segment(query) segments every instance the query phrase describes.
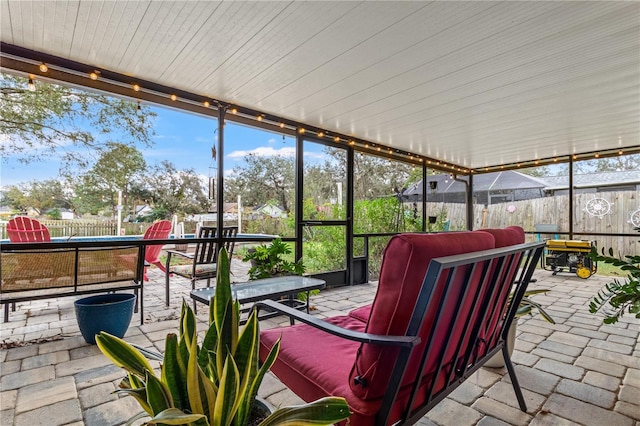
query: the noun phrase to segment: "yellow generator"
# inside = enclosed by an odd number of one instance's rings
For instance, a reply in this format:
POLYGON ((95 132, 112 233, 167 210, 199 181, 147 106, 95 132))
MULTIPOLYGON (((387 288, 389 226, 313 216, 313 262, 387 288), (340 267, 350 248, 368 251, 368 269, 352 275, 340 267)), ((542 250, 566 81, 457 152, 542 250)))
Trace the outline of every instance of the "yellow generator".
POLYGON ((567 269, 566 272, 574 273, 579 277, 584 279, 588 278, 597 271, 597 263, 593 261, 588 256, 592 248, 596 244, 592 241, 580 240, 546 240, 546 251, 544 259, 544 269, 552 271, 554 275, 567 269))

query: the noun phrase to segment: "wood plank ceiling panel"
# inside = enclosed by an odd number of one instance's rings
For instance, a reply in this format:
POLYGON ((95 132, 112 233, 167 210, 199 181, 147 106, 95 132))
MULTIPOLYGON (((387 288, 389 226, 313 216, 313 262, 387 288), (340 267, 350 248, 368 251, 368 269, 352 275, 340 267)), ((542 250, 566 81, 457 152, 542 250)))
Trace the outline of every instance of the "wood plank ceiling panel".
MULTIPOLYGON (((374 34, 362 43, 355 45, 301 78, 296 85, 283 88, 278 94, 287 102, 283 109, 294 108, 302 102, 311 102, 319 105, 317 111, 344 97, 347 92, 363 90, 366 86, 364 82, 383 80, 392 76, 398 69, 401 57, 405 52, 407 59, 415 57, 414 49, 421 50, 420 44, 424 42, 424 49, 429 43, 424 41, 448 27, 452 18, 463 19, 471 17, 489 7, 487 3, 477 2, 465 9, 453 10, 443 2, 424 3, 421 9, 393 22, 385 29, 374 34), (385 45, 394 46, 394 55, 389 56, 389 52, 381 47, 385 45), (317 83, 323 76, 331 83, 324 85, 317 83), (421 38, 415 35, 421 33, 421 38), (438 19, 433 18, 437 15, 438 19)), ((328 118, 331 113, 322 116, 328 118)))
MULTIPOLYGON (((347 11, 335 20, 326 20, 327 25, 308 39, 296 46, 272 67, 261 75, 261 79, 251 82, 242 87, 238 95, 243 96, 247 93, 258 93, 263 97, 257 100, 259 104, 271 105, 271 99, 277 99, 277 104, 290 101, 286 95, 301 89, 307 83, 301 78, 312 73, 321 66, 354 47, 359 45, 389 25, 389 21, 394 22, 405 18, 416 10, 422 7, 422 3, 413 3, 412 7, 399 9, 391 3, 377 3, 375 8, 366 7, 366 4, 361 3, 347 11), (260 88, 264 81, 270 81, 271 93, 260 88), (353 21, 352 16, 363 17, 362 21, 353 21), (291 71, 288 73, 277 72, 283 69, 291 71), (290 90, 282 92, 285 88, 290 90)), ((316 74, 314 86, 321 86, 332 83, 333 79, 330 74, 316 74)))
POLYGON ((329 8, 322 2, 296 3, 290 5, 277 16, 260 32, 260 36, 252 39, 239 55, 219 69, 213 78, 219 78, 220 74, 228 75, 228 85, 233 89, 230 93, 232 99, 251 99, 251 103, 262 106, 259 100, 265 94, 277 90, 308 67, 307 61, 315 61, 314 56, 327 54, 321 50, 332 50, 334 46, 323 46, 324 49, 302 52, 298 49, 334 23, 350 10, 358 5, 354 2, 331 2, 329 8))
POLYGON ((14 44, 16 43, 14 39, 13 33, 13 29, 11 17, 10 7, 10 3, 6 2, 0 2, 0 38, 4 41, 14 44))
POLYGON ((241 66, 231 69, 225 65, 238 51, 242 51, 247 43, 258 34, 263 22, 269 22, 287 4, 283 3, 276 3, 274 8, 269 2, 252 3, 236 2, 222 4, 207 20, 180 55, 180 61, 176 61, 175 73, 181 73, 185 69, 177 63, 182 63, 200 72, 194 73, 186 83, 202 87, 206 93, 216 93, 218 98, 228 99, 229 80, 235 76, 246 72, 246 67, 241 66), (217 71, 226 68, 228 72, 216 75, 217 71), (191 55, 193 51, 201 53, 197 55, 191 55))
POLYGON ((2 41, 174 87, 250 107, 405 150, 474 168, 600 149, 640 145, 640 2, 268 2, 32 1, 0 0, 0 34, 2 41))
POLYGON ((120 70, 132 70, 133 76, 144 76, 145 80, 158 82, 167 81, 167 85, 175 87, 173 83, 162 79, 168 68, 183 48, 182 44, 185 39, 185 33, 191 30, 192 26, 188 25, 190 14, 193 10, 187 2, 155 2, 147 5, 144 16, 139 23, 135 33, 122 56, 120 64, 120 70))

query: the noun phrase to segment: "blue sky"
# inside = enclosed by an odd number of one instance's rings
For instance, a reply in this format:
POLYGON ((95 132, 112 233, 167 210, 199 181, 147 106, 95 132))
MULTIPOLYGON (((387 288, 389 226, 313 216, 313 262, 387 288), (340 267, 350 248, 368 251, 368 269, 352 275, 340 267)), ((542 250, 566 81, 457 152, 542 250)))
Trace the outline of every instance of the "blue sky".
MULTIPOLYGON (((217 120, 166 108, 152 106, 151 108, 158 114, 155 120, 154 146, 150 148, 139 147, 148 165, 159 163, 164 160, 170 161, 179 169, 193 168, 196 172, 204 177, 217 174, 216 163, 211 157, 212 144, 218 146, 217 133, 217 120)), ((282 135, 231 123, 225 125, 225 174, 232 173, 233 169, 242 163, 245 155, 251 152, 266 156, 275 155, 293 155, 295 148, 294 138, 286 136, 284 141, 282 135)), ((52 179, 58 177, 59 161, 54 158, 50 160, 26 165, 18 163, 12 158, 3 158, 0 174, 0 185, 5 186, 33 180, 52 179)))

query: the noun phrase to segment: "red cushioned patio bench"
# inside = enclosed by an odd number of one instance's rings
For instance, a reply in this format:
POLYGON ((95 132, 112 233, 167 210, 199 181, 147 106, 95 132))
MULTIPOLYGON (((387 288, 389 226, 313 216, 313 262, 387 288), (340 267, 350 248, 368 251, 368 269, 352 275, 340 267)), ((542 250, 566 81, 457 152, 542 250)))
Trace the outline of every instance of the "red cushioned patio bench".
POLYGON ((498 351, 502 351, 520 408, 526 412, 526 406, 505 343, 506 334, 543 250, 544 243, 517 244, 495 249, 496 239, 491 233, 474 231, 438 234, 403 234, 393 237, 385 250, 375 299, 370 307, 357 309, 346 315, 321 320, 270 301, 256 302, 256 309, 267 306, 293 317, 303 324, 261 331, 260 358, 264 358, 271 347, 280 339, 280 351, 272 370, 292 391, 308 402, 327 395, 345 396, 353 413, 349 420, 351 425, 411 424, 416 422, 477 370, 498 351), (511 291, 516 292, 509 306, 508 297, 511 291))

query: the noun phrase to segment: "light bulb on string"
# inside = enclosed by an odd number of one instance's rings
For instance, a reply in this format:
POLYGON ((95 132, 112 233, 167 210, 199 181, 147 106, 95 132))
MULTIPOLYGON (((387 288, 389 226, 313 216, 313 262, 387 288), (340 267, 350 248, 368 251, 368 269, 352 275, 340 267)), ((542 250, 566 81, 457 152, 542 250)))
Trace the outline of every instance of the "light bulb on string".
POLYGON ((36 87, 32 76, 30 76, 28 80, 28 90, 32 92, 34 92, 36 91, 36 87))
POLYGON ((42 63, 39 65, 39 69, 42 73, 46 73, 48 70, 48 66, 44 63, 42 63))

